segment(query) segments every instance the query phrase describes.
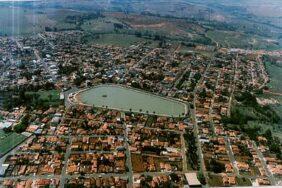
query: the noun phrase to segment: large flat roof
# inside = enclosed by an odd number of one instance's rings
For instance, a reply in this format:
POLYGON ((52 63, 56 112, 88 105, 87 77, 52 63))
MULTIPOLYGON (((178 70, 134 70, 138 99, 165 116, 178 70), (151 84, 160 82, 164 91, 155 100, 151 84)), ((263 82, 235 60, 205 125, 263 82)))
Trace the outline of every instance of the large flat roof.
POLYGON ((185 173, 185 176, 187 181, 189 185, 190 186, 194 186, 201 185, 201 184, 198 179, 197 177, 197 173, 193 172, 194 173, 185 173))

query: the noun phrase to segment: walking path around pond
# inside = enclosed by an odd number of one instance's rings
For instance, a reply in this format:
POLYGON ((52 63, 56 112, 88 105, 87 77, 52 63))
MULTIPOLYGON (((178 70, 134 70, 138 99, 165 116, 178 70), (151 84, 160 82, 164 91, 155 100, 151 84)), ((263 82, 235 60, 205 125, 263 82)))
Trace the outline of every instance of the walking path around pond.
POLYGON ((278 96, 282 96, 282 93, 274 92, 267 90, 262 91, 267 94, 275 95, 278 96))

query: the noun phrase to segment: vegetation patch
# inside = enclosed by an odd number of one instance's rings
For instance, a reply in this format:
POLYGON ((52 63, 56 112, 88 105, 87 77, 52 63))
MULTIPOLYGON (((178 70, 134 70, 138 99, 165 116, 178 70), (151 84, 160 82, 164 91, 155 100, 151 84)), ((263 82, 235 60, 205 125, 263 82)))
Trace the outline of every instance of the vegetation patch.
POLYGON ((26 139, 26 137, 20 134, 13 132, 8 132, 6 133, 2 130, 0 130, 0 156, 4 155, 6 153, 22 142, 22 141, 26 139))
POLYGON ((236 181, 238 186, 252 186, 252 184, 250 180, 251 179, 249 179, 245 177, 239 177, 241 178, 237 177, 236 177, 236 181))
POLYGON ((213 187, 218 186, 223 186, 223 184, 222 177, 218 175, 212 174, 210 173, 208 176, 208 182, 209 186, 213 187))
POLYGON ((186 130, 186 133, 184 134, 184 138, 187 144, 188 148, 187 152, 186 153, 188 161, 188 166, 190 166, 193 170, 197 170, 199 168, 198 164, 199 164, 197 151, 196 140, 195 136, 194 136, 193 132, 186 130))
POLYGON ((273 109, 269 106, 262 106, 257 103, 256 97, 252 94, 248 92, 245 92, 240 95, 235 97, 236 99, 239 103, 232 107, 231 113, 231 117, 223 117, 223 122, 229 124, 236 124, 243 125, 248 123, 248 121, 257 121, 274 123, 278 123, 280 120, 280 118, 273 109))

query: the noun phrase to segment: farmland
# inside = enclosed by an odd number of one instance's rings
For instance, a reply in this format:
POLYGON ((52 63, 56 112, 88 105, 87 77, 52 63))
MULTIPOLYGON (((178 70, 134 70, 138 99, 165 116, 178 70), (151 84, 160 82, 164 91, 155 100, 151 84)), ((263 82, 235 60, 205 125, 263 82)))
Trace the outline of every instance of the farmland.
POLYGON ((278 45, 271 42, 268 42, 260 37, 256 36, 252 36, 238 32, 228 31, 219 31, 216 30, 212 31, 208 31, 206 35, 218 43, 225 47, 245 48, 264 49, 275 49, 280 47, 278 45))
MULTIPOLYGON (((62 4, 62 8, 46 7, 34 10, 32 5, 18 6, 4 6, 0 4, 0 17, 5 19, 0 19, 0 36, 9 35, 22 35, 35 34, 40 32, 49 31, 57 32, 59 31, 78 30, 87 32, 91 35, 96 35, 96 37, 91 37, 86 40, 88 42, 93 40, 95 43, 109 45, 129 46, 140 42, 154 39, 157 36, 165 36, 166 40, 177 41, 182 41, 199 44, 212 45, 214 41, 224 47, 264 49, 276 49, 280 47, 276 34, 273 34, 273 40, 271 40, 271 36, 269 32, 271 26, 260 27, 256 25, 256 28, 262 28, 255 32, 253 26, 245 19, 237 29, 232 22, 225 22, 226 18, 220 11, 214 13, 210 16, 217 21, 212 23, 204 21, 197 21, 193 19, 185 19, 167 15, 163 15, 164 11, 159 9, 162 5, 151 5, 152 13, 142 13, 142 17, 138 15, 133 7, 133 13, 128 14, 121 12, 109 12, 106 10, 103 12, 95 12, 95 8, 91 12, 87 9, 78 10, 65 8, 62 4), (138 38, 131 35, 138 33, 138 38), (116 34, 124 34, 116 37, 116 34), (102 36, 100 34, 107 34, 102 36)), ((184 14, 190 16, 201 14, 200 19, 205 21, 207 18, 205 8, 194 6, 187 4, 188 8, 176 14, 184 14), (204 12, 197 13, 200 9, 204 12)), ((147 3, 135 3, 136 6, 144 8, 147 3)), ((109 10, 118 8, 120 3, 116 3, 114 7, 108 6, 109 10)), ((175 10, 170 10, 169 14, 175 12, 175 10)))
POLYGON ((39 32, 44 32, 48 28, 55 28, 58 30, 76 29, 74 24, 66 23, 65 20, 66 15, 72 15, 76 13, 72 11, 67 10, 45 9, 42 11, 35 11, 31 9, 28 9, 20 7, 0 7, 0 17, 5 19, 0 19, 0 35, 22 35, 35 34, 39 32))

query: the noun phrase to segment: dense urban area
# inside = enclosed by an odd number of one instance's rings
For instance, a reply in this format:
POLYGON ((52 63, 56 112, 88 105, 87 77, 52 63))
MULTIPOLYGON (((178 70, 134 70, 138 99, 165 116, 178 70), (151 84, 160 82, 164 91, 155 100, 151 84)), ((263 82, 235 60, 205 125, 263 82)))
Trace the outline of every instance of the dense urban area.
MULTIPOLYGON (((274 86, 279 84, 272 72, 282 67, 282 51, 273 40, 266 41, 269 49, 259 46, 255 47, 255 42, 248 46, 234 46, 234 41, 225 46, 229 39, 218 41, 209 34, 213 29, 208 32, 205 23, 211 27, 228 27, 205 22, 204 26, 195 21, 191 22, 173 17, 143 13, 143 17, 128 13, 112 12, 76 15, 70 14, 64 18, 65 25, 59 24, 45 26, 43 31, 12 36, 7 33, 0 35, 0 187, 167 187, 203 187, 248 186, 282 186, 282 146, 281 101, 282 92, 274 86), (95 94, 99 88, 110 88, 109 93, 95 94), (178 28, 179 24, 189 28, 189 34, 178 28), (122 97, 123 92, 132 92, 130 97, 122 97), (91 26, 104 31, 89 31, 91 26), (99 100, 108 102, 103 105, 94 102, 99 100), (158 100, 159 107, 149 100, 158 100), (168 29, 170 33, 163 33, 161 29, 168 29), (171 23, 177 22, 177 29, 171 23), (119 108, 120 103, 125 106, 119 108)), ((8 7, 4 5, 0 10, 8 7)))

